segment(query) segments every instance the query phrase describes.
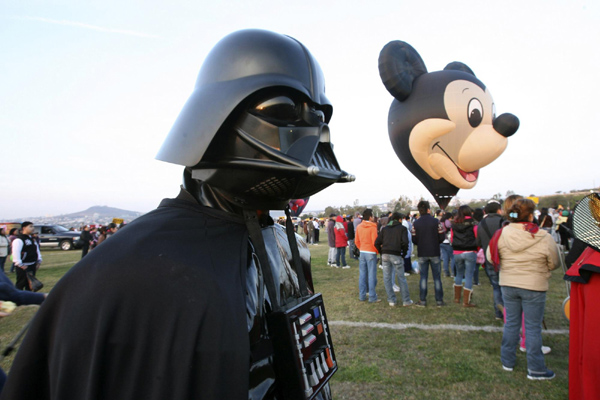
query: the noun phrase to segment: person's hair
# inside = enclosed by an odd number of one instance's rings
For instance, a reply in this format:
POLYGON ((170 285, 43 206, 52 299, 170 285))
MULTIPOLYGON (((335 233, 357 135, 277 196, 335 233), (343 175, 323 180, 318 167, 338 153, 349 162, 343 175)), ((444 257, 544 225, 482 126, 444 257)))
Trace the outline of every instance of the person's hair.
POLYGON ((21 227, 22 229, 30 225, 33 225, 33 223, 29 221, 24 221, 21 225, 21 227))
POLYGON ((373 212, 372 209, 368 208, 362 212, 363 218, 363 220, 368 221, 373 216, 373 212))
POLYGON ((541 210, 541 215, 545 215, 546 214, 547 216, 548 212, 548 208, 544 207, 542 207, 541 210))
POLYGON ((101 234, 105 234, 106 232, 106 227, 103 226, 98 229, 101 234))
POLYGON ((393 212, 390 218, 390 220, 395 221, 399 221, 403 218, 402 214, 398 212, 393 212))
POLYGON ((441 222, 445 222, 447 220, 452 219, 452 213, 448 212, 444 212, 440 221, 441 222))
POLYGON ((480 222, 483 218, 484 213, 482 208, 479 207, 474 210, 473 211, 473 219, 474 219, 478 222, 480 222))
POLYGON ((418 203, 417 207, 420 215, 425 215, 430 208, 430 205, 428 201, 422 200, 418 203))
POLYGON ((435 215, 436 217, 440 215, 443 215, 443 210, 439 209, 438 209, 435 211, 435 215))
POLYGON ((4 227, 0 227, 0 233, 1 235, 5 235, 6 233, 6 232, 4 227))
POLYGON ((497 202, 490 202, 484 206, 484 211, 487 214, 494 214, 498 212, 501 208, 501 205, 497 202))
POLYGON ((517 200, 513 203, 508 211, 507 215, 509 222, 529 222, 529 218, 534 212, 535 208, 535 204, 532 200, 523 198, 517 200))
POLYGON ((13 235, 17 230, 17 228, 12 228, 11 230, 10 228, 9 235, 13 235))
POLYGON ((503 210, 506 216, 509 212, 514 202, 518 200, 523 198, 523 196, 515 194, 508 196, 505 200, 503 204, 503 210))
POLYGON ((352 215, 347 215, 346 218, 347 221, 351 221, 352 219, 352 215))
POLYGON ((471 208, 467 205, 463 205, 458 208, 457 214, 455 218, 455 223, 463 223, 465 219, 465 217, 469 217, 472 216, 472 212, 471 208))

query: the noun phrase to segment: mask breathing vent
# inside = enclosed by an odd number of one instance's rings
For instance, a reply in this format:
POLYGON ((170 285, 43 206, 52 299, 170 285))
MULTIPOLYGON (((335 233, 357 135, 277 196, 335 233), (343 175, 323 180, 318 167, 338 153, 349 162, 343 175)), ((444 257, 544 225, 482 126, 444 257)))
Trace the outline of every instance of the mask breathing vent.
POLYGON ((292 180, 285 178, 272 177, 264 181, 263 181, 247 190, 246 192, 256 196, 280 196, 291 191, 295 185, 296 181, 295 179, 292 180))

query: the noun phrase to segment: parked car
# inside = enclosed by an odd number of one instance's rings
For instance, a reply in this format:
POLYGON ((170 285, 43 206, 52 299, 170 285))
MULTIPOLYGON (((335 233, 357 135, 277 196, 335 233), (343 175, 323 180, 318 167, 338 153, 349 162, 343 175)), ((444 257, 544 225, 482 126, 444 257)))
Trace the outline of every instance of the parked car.
POLYGON ((43 247, 59 247, 63 250, 70 250, 83 247, 80 238, 81 232, 71 231, 60 225, 40 225, 34 224, 34 232, 38 234, 40 239, 40 245, 43 247))

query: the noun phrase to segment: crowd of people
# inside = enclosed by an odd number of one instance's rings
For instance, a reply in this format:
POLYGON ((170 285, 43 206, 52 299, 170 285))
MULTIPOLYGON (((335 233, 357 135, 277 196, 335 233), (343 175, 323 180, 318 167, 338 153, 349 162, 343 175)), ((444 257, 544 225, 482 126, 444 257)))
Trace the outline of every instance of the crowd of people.
MULTIPOLYGON (((358 297, 360 302, 381 303, 376 293, 378 264, 383 270, 383 278, 388 304, 396 307, 399 293, 403 306, 427 307, 429 269, 433 276, 436 307, 445 307, 441 274, 454 280, 454 302, 468 308, 476 307, 473 301, 473 287, 479 285, 479 269, 484 269, 492 287, 495 318, 505 323, 501 349, 501 359, 504 370, 512 371, 515 363, 517 347, 527 353, 529 379, 553 379, 554 373, 545 366, 544 355, 550 352, 550 348, 542 345, 541 328, 550 272, 560 263, 556 243, 568 251, 571 241, 572 213, 562 208, 536 210, 534 202, 513 194, 502 202, 492 200, 482 209, 473 210, 467 205, 460 206, 453 212, 438 211, 433 215, 428 201, 420 201, 416 214, 387 213, 377 218, 369 208, 353 215, 330 215, 325 220, 312 217, 299 222, 298 228, 305 236, 308 244, 319 245, 321 230, 326 234, 329 248, 327 265, 349 270, 346 260, 346 248, 350 258, 359 261, 358 297), (411 298, 406 277, 412 274, 419 274, 419 300, 414 303, 411 298), (417 254, 415 267, 412 261, 413 245, 417 254)), ((0 264, 5 278, 0 283, 1 300, 17 299, 17 304, 40 304, 46 296, 24 297, 20 293, 28 290, 27 273, 35 274, 42 262, 39 239, 35 233, 33 222, 24 222, 20 229, 0 230, 0 264), (12 257, 10 272, 16 271, 17 277, 14 287, 4 272, 5 262, 12 257)), ((81 228, 82 258, 117 231, 118 225, 110 224, 106 226, 85 226, 81 228)))
POLYGON ((377 303, 381 302, 376 293, 378 264, 383 270, 383 280, 389 306, 395 306, 399 303, 396 293, 400 293, 403 306, 427 307, 428 281, 430 269, 433 276, 435 303, 437 307, 445 307, 442 276, 453 279, 453 301, 465 308, 477 307, 473 300, 473 288, 480 285, 479 269, 485 272, 492 288, 493 312, 496 319, 505 322, 501 351, 502 368, 510 372, 514 366, 517 348, 527 353, 528 378, 534 380, 553 379, 554 373, 546 367, 543 356, 552 350, 542 344, 541 328, 550 271, 558 267, 561 249, 568 252, 572 239, 572 212, 561 207, 537 210, 533 201, 518 195, 510 195, 503 201, 491 200, 482 208, 472 209, 466 204, 451 212, 438 211, 433 215, 428 201, 422 201, 417 205, 418 212, 413 215, 389 212, 377 218, 369 208, 354 215, 330 215, 324 222, 312 217, 300 222, 308 244, 318 245, 318 231, 325 230, 328 240, 328 266, 350 269, 346 262, 346 248, 350 257, 359 261, 358 300, 362 302, 377 303), (406 277, 412 274, 419 274, 419 299, 415 303, 411 298, 406 277), (413 244, 416 254, 416 261, 412 262, 413 244))

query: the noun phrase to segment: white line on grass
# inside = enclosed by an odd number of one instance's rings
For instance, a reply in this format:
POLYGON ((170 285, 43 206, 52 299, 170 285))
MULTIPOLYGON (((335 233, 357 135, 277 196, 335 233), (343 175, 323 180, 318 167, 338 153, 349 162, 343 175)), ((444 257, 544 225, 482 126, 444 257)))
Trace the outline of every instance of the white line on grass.
MULTIPOLYGON (((471 331, 496 332, 503 332, 503 327, 485 326, 475 326, 450 324, 430 325, 409 323, 405 324, 401 323, 391 324, 392 323, 361 322, 339 321, 330 321, 330 325, 354 327, 376 328, 402 330, 412 328, 426 330, 448 330, 471 331)), ((543 334, 558 334, 562 335, 569 334, 569 330, 561 330, 551 329, 542 331, 543 334)))

